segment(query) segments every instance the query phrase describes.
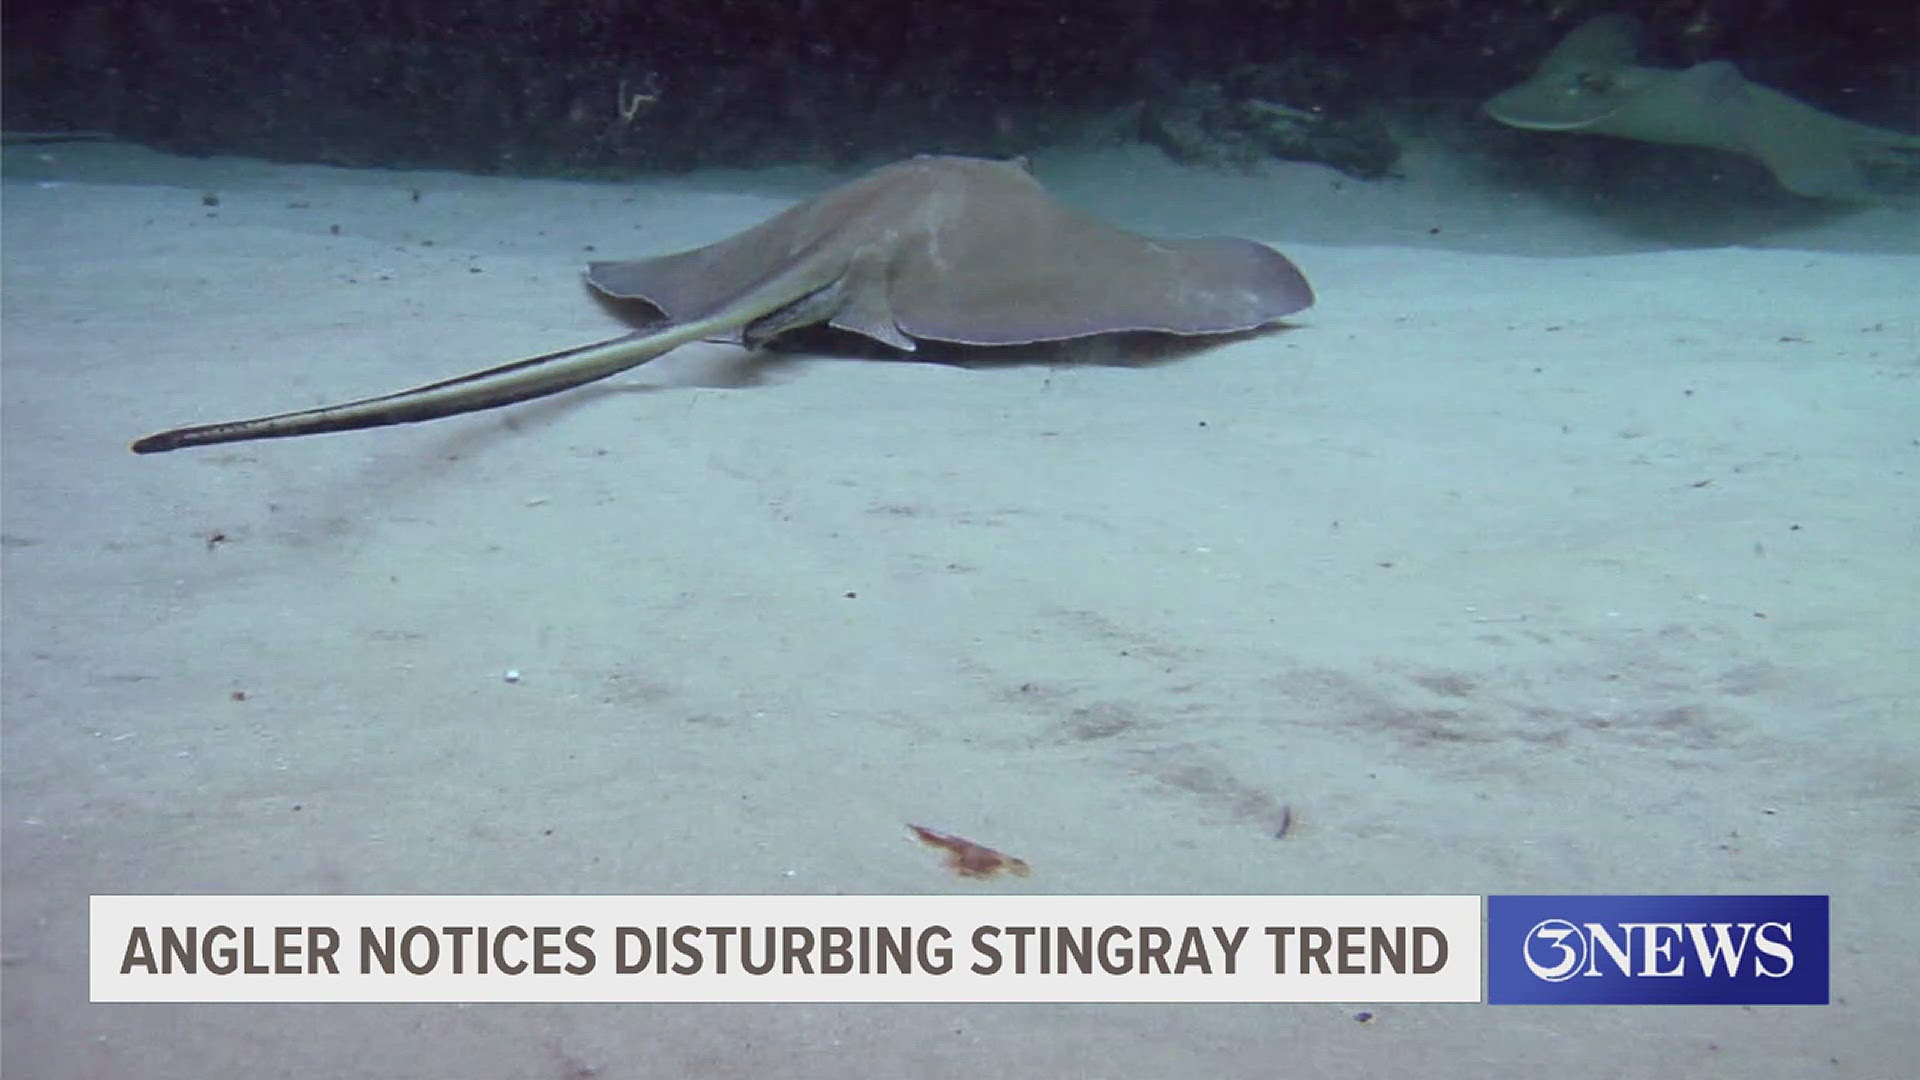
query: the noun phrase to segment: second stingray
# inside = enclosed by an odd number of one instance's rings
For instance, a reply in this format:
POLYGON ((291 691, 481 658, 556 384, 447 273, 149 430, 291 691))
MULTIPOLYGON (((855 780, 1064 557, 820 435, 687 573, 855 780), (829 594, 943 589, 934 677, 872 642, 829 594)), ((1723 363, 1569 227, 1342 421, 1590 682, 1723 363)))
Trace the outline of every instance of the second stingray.
POLYGON ((697 339, 735 339, 754 349, 789 330, 823 323, 907 351, 919 340, 990 346, 1048 342, 1135 331, 1188 335, 1224 334, 1266 327, 1311 305, 1314 295, 1300 271, 1280 253, 1255 241, 1227 238, 1164 240, 1147 239, 1078 212, 1051 198, 1020 162, 924 156, 887 166, 804 202, 741 234, 703 248, 639 261, 593 263, 586 280, 609 298, 644 300, 661 311, 666 323, 601 343, 556 352, 380 397, 265 417, 179 428, 140 439, 132 445, 137 453, 374 427, 473 412, 536 398, 611 376, 697 339))

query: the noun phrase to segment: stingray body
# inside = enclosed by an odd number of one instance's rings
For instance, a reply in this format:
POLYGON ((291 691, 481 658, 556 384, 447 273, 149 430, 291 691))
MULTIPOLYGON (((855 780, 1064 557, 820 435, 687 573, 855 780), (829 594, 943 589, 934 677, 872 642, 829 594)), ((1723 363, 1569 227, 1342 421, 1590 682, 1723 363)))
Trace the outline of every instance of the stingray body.
POLYGON ((1312 304, 1312 292, 1296 266, 1270 247, 1241 238, 1150 240, 1075 211, 1051 198, 1018 162, 924 156, 888 166, 818 196, 734 237, 691 251, 635 261, 592 263, 588 283, 611 298, 644 300, 665 315, 665 323, 605 342, 552 353, 376 398, 266 417, 176 429, 141 439, 132 448, 146 454, 191 446, 364 428, 431 419, 524 401, 609 377, 695 339, 736 340, 755 348, 787 330, 824 323, 906 351, 920 341, 1009 346, 1134 331, 1190 335, 1223 334, 1268 326, 1312 304))
POLYGON ((1811 197, 1864 202, 1906 194, 1902 189, 1920 179, 1920 139, 1835 116, 1744 78, 1727 60, 1713 61, 1680 70, 1639 65, 1639 25, 1627 15, 1602 15, 1576 28, 1545 58, 1532 78, 1486 101, 1485 112, 1504 124, 1529 130, 1592 133, 1653 142, 1704 147, 1750 156, 1765 166, 1785 189, 1811 197))

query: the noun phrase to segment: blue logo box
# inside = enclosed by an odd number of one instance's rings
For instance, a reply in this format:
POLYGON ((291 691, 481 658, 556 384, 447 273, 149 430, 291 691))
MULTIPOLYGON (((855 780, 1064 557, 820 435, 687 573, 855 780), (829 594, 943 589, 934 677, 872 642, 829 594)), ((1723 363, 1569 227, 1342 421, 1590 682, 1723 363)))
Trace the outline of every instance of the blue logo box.
POLYGON ((1493 895, 1487 899, 1487 1001, 1492 1004, 1827 1004, 1829 1000, 1829 900, 1828 896, 1660 895, 1493 895))

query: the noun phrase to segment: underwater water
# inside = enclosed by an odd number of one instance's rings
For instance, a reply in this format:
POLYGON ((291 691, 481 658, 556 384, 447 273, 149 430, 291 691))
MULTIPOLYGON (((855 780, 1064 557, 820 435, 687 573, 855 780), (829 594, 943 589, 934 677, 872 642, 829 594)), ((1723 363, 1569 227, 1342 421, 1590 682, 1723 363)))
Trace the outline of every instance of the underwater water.
POLYGON ((1078 210, 1153 236, 1234 235, 1273 246, 1311 281, 1315 302, 1254 332, 902 357, 844 340, 773 353, 696 340, 610 379, 527 403, 417 424, 133 455, 129 442, 169 428, 353 401, 625 333, 634 313, 596 304, 580 280, 586 263, 661 255, 723 240, 881 163, 798 161, 578 179, 180 153, 121 138, 8 144, 2 192, 0 858, 7 1076, 833 1076, 1510 1075, 1580 1064, 1612 1076, 1897 1076, 1910 1056, 1916 769, 1914 626, 1920 587, 1920 207, 1795 196, 1738 153, 1514 129, 1467 111, 1446 128, 1396 119, 1393 175, 1365 178, 1323 162, 1179 163, 1151 139, 1065 138, 1023 147, 1046 190, 1078 210), (1818 1008, 1499 1009, 1472 1005, 89 1005, 85 898, 97 894, 1467 894, 1524 893, 1830 893, 1834 1003, 1818 1008))

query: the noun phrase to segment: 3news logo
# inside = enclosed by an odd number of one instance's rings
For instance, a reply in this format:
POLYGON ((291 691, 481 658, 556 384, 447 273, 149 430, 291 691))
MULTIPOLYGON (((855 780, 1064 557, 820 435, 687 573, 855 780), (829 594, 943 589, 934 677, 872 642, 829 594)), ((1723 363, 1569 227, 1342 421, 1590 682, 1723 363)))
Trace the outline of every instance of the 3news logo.
POLYGON ((1828 1004, 1829 905, 1827 896, 1631 896, 1490 896, 1487 903, 1488 1001, 1494 1004, 1828 1004))

